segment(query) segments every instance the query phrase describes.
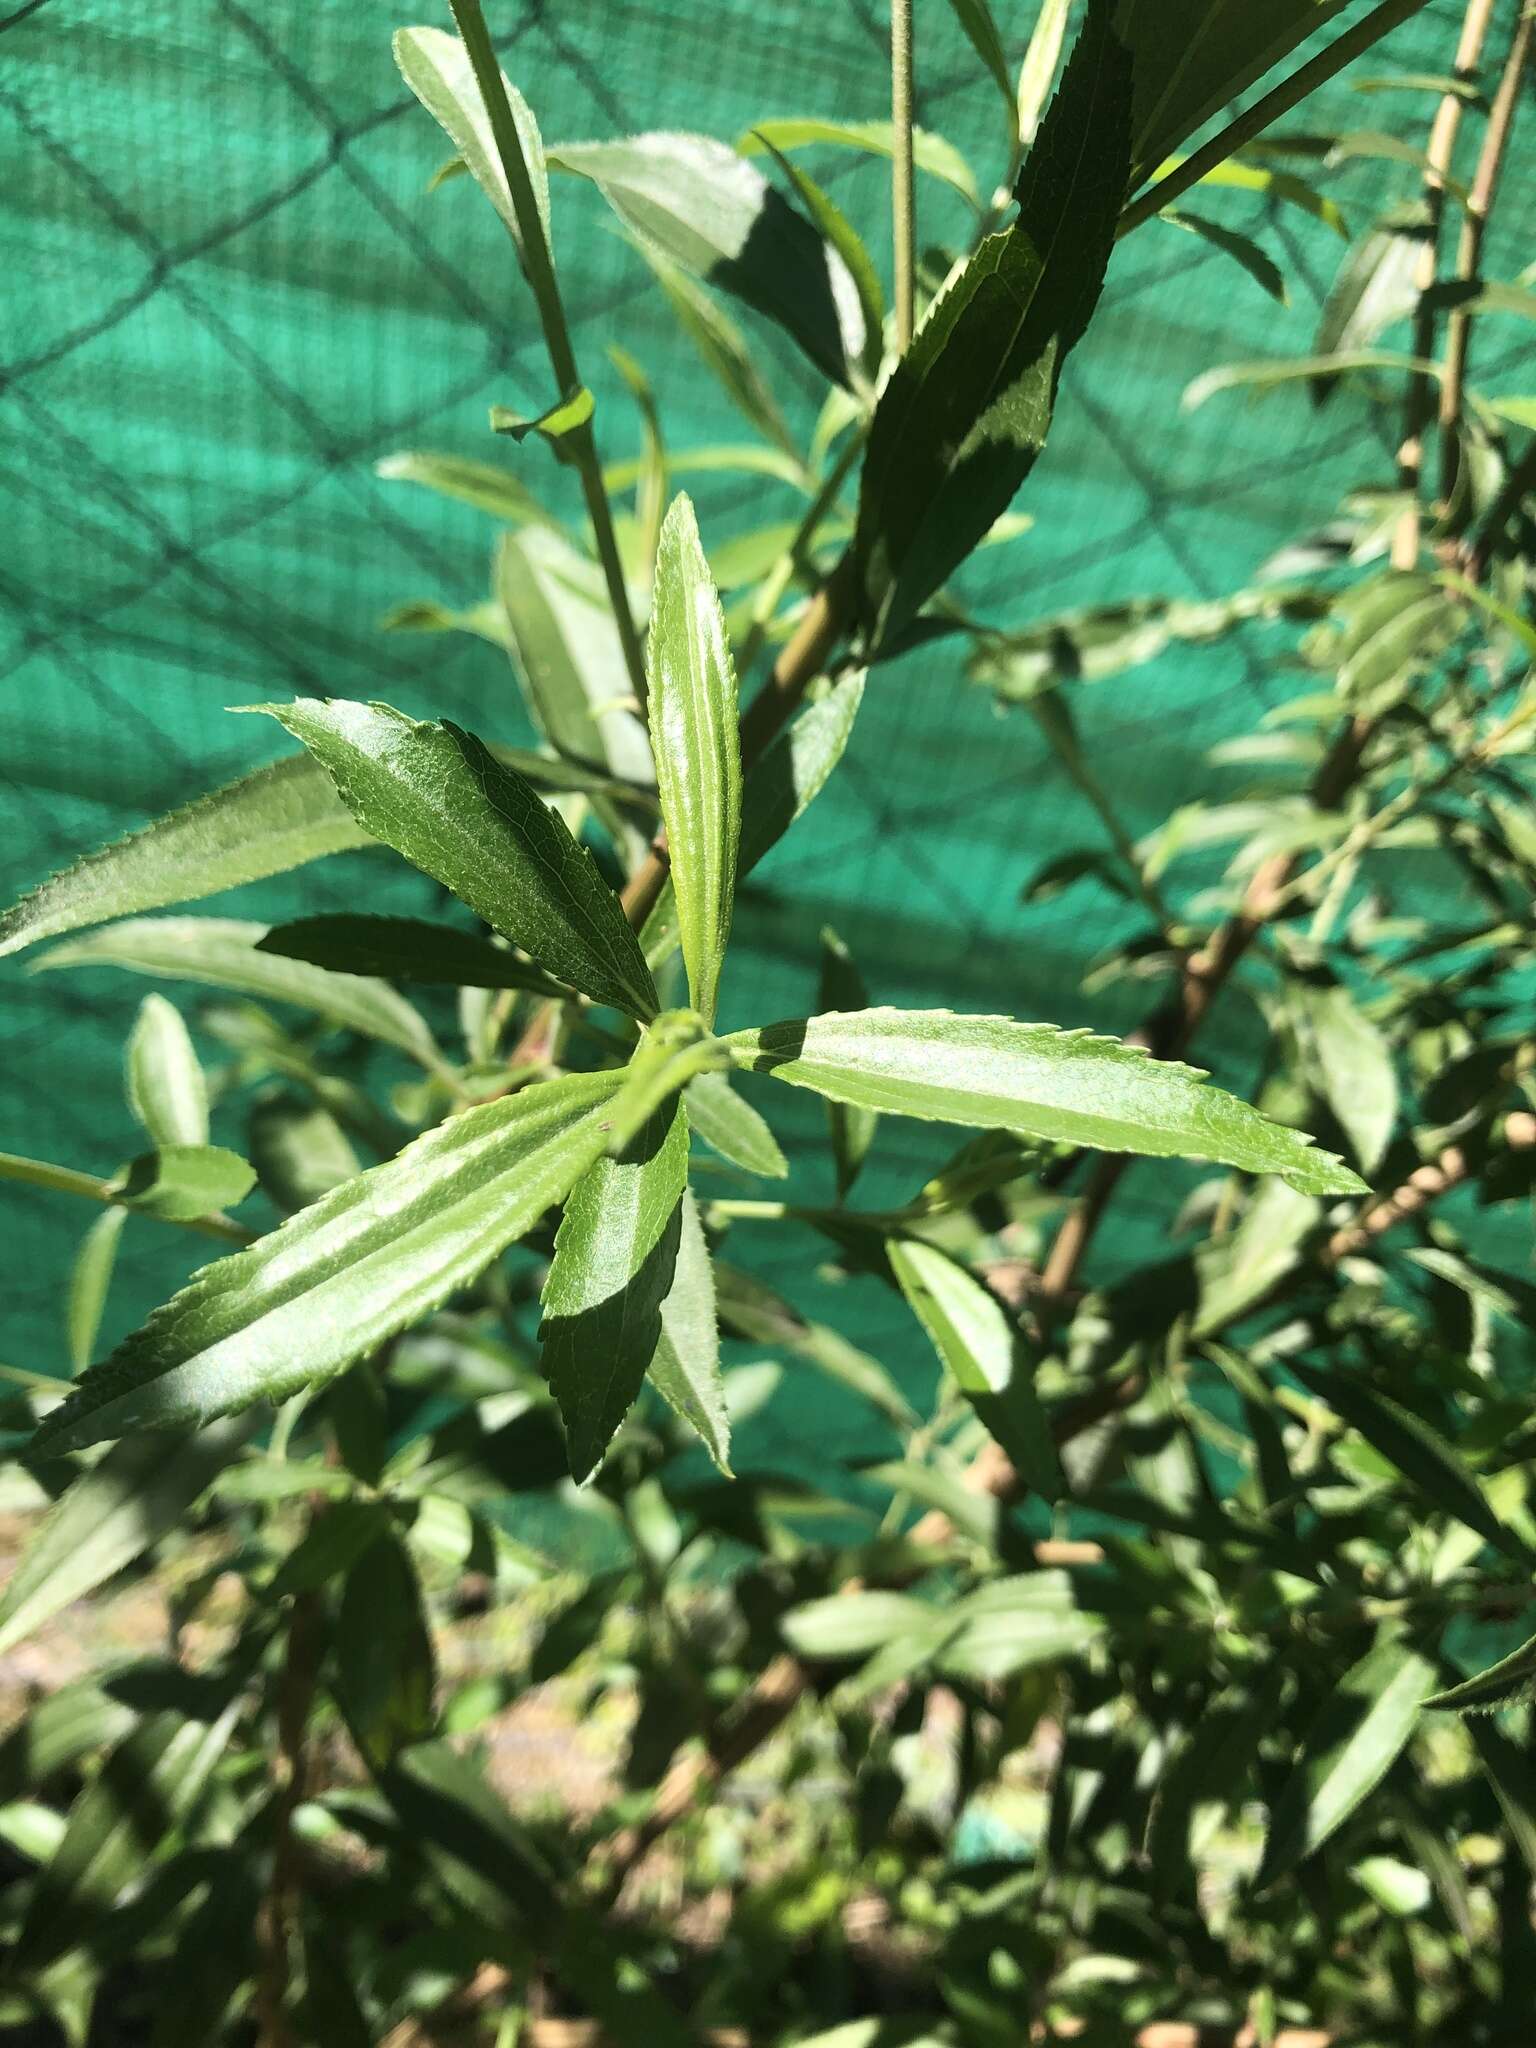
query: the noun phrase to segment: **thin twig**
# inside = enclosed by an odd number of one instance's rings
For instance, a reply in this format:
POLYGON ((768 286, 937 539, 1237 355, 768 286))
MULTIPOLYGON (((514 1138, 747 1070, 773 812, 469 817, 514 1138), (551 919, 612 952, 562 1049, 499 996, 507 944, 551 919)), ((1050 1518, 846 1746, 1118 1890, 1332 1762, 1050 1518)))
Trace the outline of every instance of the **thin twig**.
POLYGON ((913 41, 912 0, 891 0, 892 160, 892 194, 895 326, 897 352, 905 354, 913 334, 915 297, 915 185, 913 151, 913 41))
MULTIPOLYGON (((1536 35, 1536 11, 1523 0, 1490 112, 1482 146, 1464 211, 1455 274, 1457 281, 1471 289, 1479 278, 1487 226, 1506 158, 1519 93, 1536 35)), ((1443 501, 1452 500, 1460 465, 1460 434, 1471 340, 1472 316, 1461 307, 1453 310, 1448 324, 1444 372, 1440 388, 1439 421, 1440 443, 1440 494, 1443 501)))
MULTIPOLYGON (((534 296, 558 395, 570 396, 581 384, 562 300, 539 210, 500 69, 479 0, 449 0, 482 96, 518 223, 524 267, 534 296)), ((575 461, 633 692, 642 708, 646 701, 645 663, 631 608, 595 438, 590 421, 571 431, 563 442, 575 461)))
MULTIPOLYGON (((1427 147, 1424 186, 1425 225, 1413 280, 1417 296, 1410 352, 1416 360, 1427 361, 1433 357, 1437 314, 1432 292, 1436 279, 1447 183, 1465 103, 1461 93, 1447 92, 1436 110, 1427 147)), ((1419 554, 1424 433, 1434 405, 1430 382, 1424 375, 1410 375, 1404 399, 1404 433, 1398 456, 1398 480, 1409 499, 1394 531, 1391 560, 1395 569, 1411 570, 1419 554)), ((1474 79, 1493 11, 1494 0, 1468 0, 1453 64, 1453 78, 1464 86, 1474 79)))

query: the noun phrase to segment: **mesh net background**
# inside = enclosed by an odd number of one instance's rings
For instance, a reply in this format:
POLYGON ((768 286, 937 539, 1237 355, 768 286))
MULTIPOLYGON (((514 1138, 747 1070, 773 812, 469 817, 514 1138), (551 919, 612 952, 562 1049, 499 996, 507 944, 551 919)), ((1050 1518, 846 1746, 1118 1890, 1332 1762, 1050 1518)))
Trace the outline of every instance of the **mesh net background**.
MULTIPOLYGON (((498 649, 463 636, 386 634, 380 619, 407 598, 466 605, 484 597, 493 526, 482 514, 374 474, 378 458, 409 447, 517 461, 548 500, 570 507, 569 483, 542 450, 489 441, 488 403, 540 410, 549 379, 533 309, 498 223, 469 180, 427 192, 446 145, 402 85, 389 54, 398 0, 316 0, 306 6, 33 0, 0 24, 5 532, 1 561, 5 901, 72 858, 286 748, 277 727, 224 709, 302 692, 376 697, 513 741, 528 737, 516 686, 498 649)), ((1203 209, 1263 239, 1292 281, 1286 310, 1197 239, 1153 221, 1117 252, 1100 316, 1068 367, 1050 446, 1023 497, 1033 531, 967 566, 959 588, 974 612, 1003 624, 1142 593, 1218 597, 1356 485, 1389 481, 1397 411, 1350 390, 1315 411, 1302 390, 1180 411, 1182 386, 1203 367, 1307 350, 1344 246, 1326 227, 1258 196, 1222 190, 1203 209)), ((1091 885, 1026 909, 1020 887, 1052 853, 1099 841, 1096 824, 1024 712, 1005 715, 964 676, 957 642, 941 642, 874 672, 848 757, 805 822, 753 877, 740 904, 722 1022, 801 1014, 813 1003, 820 926, 834 924, 860 962, 874 999, 1130 1029, 1148 1003, 1144 986, 1082 992, 1083 970, 1135 917, 1091 885)), ((731 139, 768 114, 880 118, 888 111, 884 9, 863 0, 494 0, 487 10, 503 61, 553 143, 673 126, 731 139)), ((1073 693, 1090 756, 1140 833, 1182 801, 1228 786, 1205 753, 1298 689, 1289 628, 1258 627, 1073 693)), ((0 1145, 103 1172, 137 1148, 118 1078, 122 1039, 148 984, 107 968, 30 977, 24 959, 4 962, 0 1145)), ((638 451, 638 422, 604 351, 621 342, 652 377, 673 448, 742 437, 740 422, 677 334, 661 295, 591 186, 561 177, 552 193, 560 274, 606 460, 638 451)), ((89 1217, 70 1201, 1 1186, 6 1358, 42 1370, 65 1369, 58 1286, 89 1217)), ((919 4, 918 118, 966 150, 986 191, 1002 166, 1001 108, 947 6, 919 4)), ((386 856, 359 853, 196 907, 257 918, 344 907, 430 908, 433 891, 386 856)), ((196 1263, 181 1235, 146 1221, 129 1227, 105 1336, 115 1336, 196 1263)), ((932 1371, 917 1326, 876 1282, 841 1289, 838 1321, 908 1381, 932 1371)), ((1386 129, 1420 148, 1434 102, 1422 91, 1361 98, 1338 80, 1284 125, 1386 129)), ((1133 1172, 1093 1268, 1099 1278, 1156 1249, 1171 1211, 1165 1169, 1133 1172)), ((1536 198, 1536 110, 1524 112, 1486 267, 1508 278, 1527 260, 1536 198)), ((1436 0, 1350 74, 1447 70, 1461 6, 1436 0)), ((829 150, 807 159, 885 259, 889 210, 884 167, 829 150)), ((689 478, 712 539, 794 512, 760 477, 689 478)), ((926 1126, 885 1121, 865 1197, 896 1200, 952 1143, 926 1126)), ((817 1241, 736 1229, 730 1253, 818 1307, 817 1241)), ((1258 1080, 1256 1015, 1235 990, 1201 1040, 1200 1059, 1239 1092, 1258 1080)), ((1414 164, 1366 159, 1329 180, 1353 226, 1418 189, 1414 164)), ((819 398, 812 371, 761 322, 734 305, 794 426, 807 429, 819 398)), ((1489 319, 1479 331, 1475 381, 1495 393, 1531 389, 1530 329, 1489 319)), ((776 1089, 772 1111, 808 1200, 825 1194, 815 1099, 776 1089)), ((921 178, 920 234, 937 243, 965 232, 964 202, 921 178)), ((860 1421, 817 1383, 817 1456, 860 1421)), ((1001 0, 1009 57, 1021 57, 1036 9, 1001 0)), ((762 1426, 806 1451, 799 1397, 762 1426)), ((1481 1248, 1523 1266, 1527 1247, 1481 1221, 1481 1248)), ((240 1113, 223 1109, 214 1135, 241 1144, 240 1113)), ((203 991, 171 990, 194 1024, 203 991)))

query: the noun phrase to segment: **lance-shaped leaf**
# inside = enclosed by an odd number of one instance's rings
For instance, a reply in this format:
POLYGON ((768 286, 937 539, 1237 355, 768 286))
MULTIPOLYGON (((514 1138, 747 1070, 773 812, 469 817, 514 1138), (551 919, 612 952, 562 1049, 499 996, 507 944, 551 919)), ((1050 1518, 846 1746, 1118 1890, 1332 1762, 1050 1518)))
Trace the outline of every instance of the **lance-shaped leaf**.
POLYGON ((791 1021, 733 1034, 722 1041, 738 1063, 847 1102, 888 1113, 1020 1132, 1031 1136, 1114 1151, 1207 1159, 1256 1173, 1277 1173, 1304 1193, 1363 1193, 1364 1183, 1332 1155, 1316 1150, 1304 1133, 1278 1125, 1180 1063, 1161 1061, 1119 1041, 1012 1019, 881 1008, 791 1021))
POLYGON ((878 371, 883 351, 885 304, 879 277, 867 247, 851 222, 821 185, 769 143, 769 151, 794 188, 819 232, 844 263, 856 294, 857 320, 851 307, 839 306, 849 360, 857 359, 871 377, 878 371))
POLYGON ((549 152, 552 166, 592 179, 631 234, 688 273, 734 295, 780 324, 823 374, 845 383, 862 347, 863 327, 855 285, 841 256, 756 168, 719 139, 697 134, 650 133, 612 142, 565 144, 549 152))
POLYGON ((33 1532, 0 1600, 0 1654, 7 1652, 58 1613, 117 1574, 183 1521, 188 1510, 251 1434, 247 1422, 222 1422, 194 1436, 160 1434, 119 1444, 73 1482, 33 1532))
POLYGON ((1437 1508, 1448 1513, 1521 1564, 1529 1565, 1530 1554, 1516 1533, 1501 1521, 1476 1479, 1453 1450, 1427 1423, 1397 1402, 1343 1371, 1319 1371, 1293 1359, 1288 1366, 1308 1389, 1343 1418, 1437 1508))
POLYGON ((118 1246, 128 1211, 118 1205, 107 1208, 85 1233, 71 1267, 65 1303, 65 1325, 72 1372, 82 1372, 91 1361, 116 1261, 118 1246))
POLYGON ((1302 985, 1296 995, 1307 1026, 1327 1101, 1367 1175, 1374 1172, 1386 1150, 1397 1118, 1398 1090, 1391 1049, 1386 1039, 1342 985, 1322 986, 1302 985))
POLYGON ((688 1122, 681 1100, 657 1112, 620 1153, 597 1160, 573 1187, 556 1237, 555 1253, 542 1294, 541 1342, 544 1371, 561 1412, 573 1477, 589 1479, 638 1394, 662 1334, 661 1309, 672 1283, 681 1226, 681 1202, 687 1178, 688 1122))
POLYGON ((373 1770, 386 1770, 407 1745, 428 1739, 435 1732, 434 1693, 436 1670, 433 1642, 425 1614, 420 1581, 404 1543, 393 1530, 369 1543, 347 1571, 333 1642, 334 1677, 332 1688, 356 1745, 373 1770))
POLYGON ((0 954, 16 951, 47 937, 200 898, 297 867, 329 854, 372 843, 341 802, 328 778, 304 755, 273 763, 168 814, 117 843, 88 856, 34 890, 0 918, 0 954))
POLYGON ((129 1208, 170 1221, 189 1221, 215 1213, 244 1199, 256 1182, 255 1170, 239 1155, 224 1147, 195 1145, 165 1145, 132 1161, 110 1185, 113 1196, 129 1208))
POLYGON ((1299 1756, 1274 1806, 1257 1883, 1270 1885, 1319 1848, 1375 1789, 1409 1741, 1434 1668, 1401 1639, 1381 1640, 1342 1677, 1305 1736, 1299 1756))
POLYGON ((1207 216, 1185 209, 1169 207, 1157 217, 1165 222, 1194 234, 1238 263, 1266 293, 1282 305, 1288 304, 1288 293, 1283 274, 1275 263, 1254 240, 1207 216))
POLYGON ((180 1012, 162 996, 154 993, 144 999, 128 1043, 126 1058, 126 1088, 130 1110, 156 1145, 205 1146, 209 1136, 209 1105, 206 1079, 180 1012))
POLYGON ((730 1430, 720 1365, 718 1321, 712 1264, 697 1205, 691 1191, 685 1189, 680 1208, 681 1225, 672 1284, 661 1309, 661 1334, 649 1370, 649 1378, 677 1415, 693 1428, 723 1475, 732 1476, 729 1462, 730 1430))
POLYGON ((782 1179, 788 1172, 788 1164, 769 1126, 757 1111, 739 1095, 726 1072, 712 1072, 699 1075, 687 1088, 690 1128, 720 1155, 753 1174, 782 1179))
POLYGON ((603 769, 642 786, 654 782, 648 738, 633 696, 622 648, 599 566, 557 533, 543 529, 503 536, 494 557, 494 585, 510 632, 513 663, 532 718, 548 743, 567 761, 603 769))
MULTIPOLYGON (((1316 354, 1323 356, 1372 346, 1389 327, 1412 311, 1417 298, 1414 280, 1428 227, 1421 211, 1415 216, 1395 216, 1379 222, 1346 253, 1324 304, 1315 340, 1316 354)), ((1330 380, 1318 384, 1313 397, 1321 404, 1335 387, 1330 380)))
POLYGON ((130 919, 54 947, 37 962, 34 971, 107 964, 165 979, 179 979, 306 1008, 338 1028, 351 1030, 397 1048, 428 1065, 440 1065, 440 1055, 423 1017, 383 981, 328 970, 257 951, 270 927, 238 920, 192 916, 130 919))
POLYGON ((919 1240, 895 1240, 888 1245, 889 1263, 905 1296, 947 1370, 1031 1487, 1049 1501, 1063 1492, 1062 1476, 1048 1423, 1033 1386, 1033 1364, 1022 1339, 997 1299, 957 1261, 935 1246, 919 1240))
POLYGON ((861 485, 856 546, 866 625, 875 639, 890 641, 968 554, 1006 508, 1044 446, 1062 363, 1088 323, 1103 282, 1128 176, 1132 84, 1129 56, 1111 26, 1107 4, 1092 8, 1018 184, 1019 216, 1009 230, 986 238, 954 284, 939 298, 883 388, 872 422, 861 485))
POLYGON ((247 1249, 209 1266, 83 1379, 69 1399, 40 1425, 33 1447, 44 1456, 148 1427, 187 1427, 327 1380, 468 1283, 565 1193, 610 1141, 609 1111, 621 1075, 570 1076, 470 1110, 418 1139, 394 1159, 346 1183, 247 1249))
POLYGON ((590 423, 596 410, 593 395, 587 386, 579 386, 535 416, 528 416, 502 405, 492 406, 490 413, 491 430, 520 443, 534 432, 546 440, 561 460, 569 461, 573 458, 564 444, 572 433, 590 423))
POLYGON ((260 952, 313 963, 331 970, 431 985, 523 989, 554 997, 569 997, 570 990, 515 954, 476 935, 412 918, 340 913, 303 918, 268 930, 257 946, 260 952))
POLYGON ((598 1001, 644 1018, 656 1014, 655 986, 616 897, 562 821, 524 777, 498 762, 478 739, 448 722, 418 723, 383 705, 301 699, 292 704, 259 707, 277 718, 321 760, 344 800, 368 830, 444 885, 504 936, 521 946, 549 971, 598 1001))
POLYGON ((466 503, 513 528, 533 524, 557 528, 557 523, 515 474, 499 466, 429 451, 403 450, 377 460, 374 473, 383 480, 414 483, 456 501, 466 503))
POLYGON ((702 547, 691 502, 681 493, 666 514, 658 550, 653 611, 647 650, 650 728, 681 938, 693 1004, 707 1024, 712 1023, 733 906, 742 802, 736 678, 721 608, 702 547))
MULTIPOLYGON (((846 122, 816 117, 786 117, 761 121, 739 138, 735 147, 745 157, 766 149, 783 152, 809 146, 844 148, 889 159, 893 154, 893 125, 888 121, 846 122)), ((974 176, 962 154, 942 136, 916 127, 912 136, 914 167, 950 186, 979 210, 979 197, 974 176)))
POLYGON ((1460 1684, 1427 1697, 1422 1703, 1427 1708, 1465 1712, 1490 1712, 1513 1701, 1529 1697, 1536 1688, 1536 1637, 1488 1668, 1460 1684))
MULTIPOLYGON (((507 179, 468 52, 460 39, 434 27, 411 27, 396 32, 393 53, 407 85, 451 139, 463 163, 488 196, 521 251, 521 232, 507 179)), ((503 74, 503 81, 547 244, 550 238, 549 199, 545 155, 537 123, 528 105, 503 74)))

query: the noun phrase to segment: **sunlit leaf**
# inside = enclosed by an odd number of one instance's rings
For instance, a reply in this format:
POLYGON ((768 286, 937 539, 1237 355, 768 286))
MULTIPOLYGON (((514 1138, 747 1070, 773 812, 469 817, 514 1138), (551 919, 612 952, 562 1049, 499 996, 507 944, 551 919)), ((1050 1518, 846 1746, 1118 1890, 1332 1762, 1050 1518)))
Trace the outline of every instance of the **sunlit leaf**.
POLYGON ((91 1361, 117 1257, 118 1245, 128 1211, 120 1206, 108 1207, 87 1231, 72 1262, 65 1302, 65 1322, 71 1368, 76 1373, 83 1371, 91 1361))
MULTIPOLYGON (((892 156, 892 125, 887 121, 846 122, 820 118, 772 118, 758 123, 739 138, 736 147, 745 156, 770 147, 781 153, 816 145, 850 149, 886 158, 892 156)), ((962 154, 942 137, 917 127, 912 134, 914 167, 951 186, 977 208, 979 201, 974 177, 962 154)))
MULTIPOLYGON (((521 250, 522 236, 507 179, 492 133, 490 119, 465 45, 456 37, 432 26, 400 29, 394 37, 394 56, 408 87, 449 136, 469 172, 485 192, 521 250)), ((525 101, 503 74, 503 81, 547 244, 550 238, 549 200, 545 156, 537 123, 525 101)))
POLYGON ((691 1191, 684 1190, 681 1206, 681 1226, 671 1287, 661 1307, 661 1334, 649 1368, 649 1378, 675 1413, 695 1431, 721 1473, 730 1477, 730 1426, 721 1371, 713 1268, 697 1206, 691 1191))
POLYGON ((1397 1121, 1398 1089, 1390 1044, 1342 985, 1318 986, 1303 983, 1295 993, 1308 1028, 1327 1103, 1349 1138, 1363 1172, 1369 1176, 1379 1166, 1397 1121))
POLYGON ((756 1110, 741 1097, 727 1073, 703 1073, 690 1083, 686 1095, 691 1129, 724 1158, 754 1174, 780 1179, 788 1173, 788 1164, 769 1126, 756 1110))
POLYGON ((1331 1155, 1314 1150, 1304 1134, 1276 1124, 1178 1063, 1158 1061, 1119 1041, 1003 1018, 876 1009, 795 1021, 734 1033, 724 1041, 738 1063, 853 1104, 891 1113, 1017 1131, 1036 1137, 1158 1156, 1199 1157, 1261 1173, 1276 1172, 1305 1193, 1363 1193, 1365 1184, 1331 1155))
POLYGON ((239 1155, 224 1147, 193 1145, 165 1145, 135 1159, 110 1184, 114 1198, 132 1209, 170 1221, 189 1221, 219 1212, 242 1201, 255 1184, 255 1170, 239 1155))
POLYGON ((144 999, 127 1045, 126 1082, 129 1107, 156 1146, 203 1146, 209 1141, 209 1112, 207 1082, 181 1013, 163 997, 153 993, 144 999))

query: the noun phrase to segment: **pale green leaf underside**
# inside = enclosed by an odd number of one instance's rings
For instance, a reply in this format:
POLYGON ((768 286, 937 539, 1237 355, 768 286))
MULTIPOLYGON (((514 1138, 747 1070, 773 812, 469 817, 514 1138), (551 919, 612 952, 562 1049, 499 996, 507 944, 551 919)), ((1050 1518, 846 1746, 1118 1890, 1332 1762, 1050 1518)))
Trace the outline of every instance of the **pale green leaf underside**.
POLYGON ((1179 1063, 1159 1061, 1116 1040, 1004 1018, 876 1009, 789 1021, 733 1034, 723 1041, 739 1064, 875 1111, 984 1127, 1111 1151, 1205 1159, 1256 1173, 1278 1173, 1303 1193, 1364 1193, 1364 1183, 1333 1156, 1314 1149, 1306 1135, 1276 1124, 1179 1063))
MULTIPOLYGON (((400 29, 394 37, 394 56, 407 85, 450 138, 465 165, 490 200, 520 248, 522 239, 513 201, 469 54, 460 39, 432 26, 400 29)), ((545 155, 537 123, 526 102, 503 74, 503 80, 547 244, 550 240, 550 217, 545 155)))
POLYGON ((730 1429, 720 1365, 716 1300, 712 1265, 695 1198, 686 1188, 681 1203, 681 1226, 671 1289, 661 1307, 662 1332, 648 1371, 652 1383, 681 1419, 693 1428, 721 1472, 730 1477, 730 1429))
POLYGON ((668 843, 679 930, 693 1003, 707 1025, 712 1022, 732 913, 741 822, 742 792, 736 680, 719 600, 701 544, 691 502, 680 493, 663 523, 657 557, 654 604, 647 651, 651 740, 668 843))
POLYGON ((190 901, 292 869, 325 855, 373 843, 340 801, 328 778, 304 755, 262 768, 171 812, 120 841, 91 854, 34 890, 0 918, 0 955, 76 929, 190 901))
POLYGON ((715 1152, 751 1173, 780 1179, 788 1174, 788 1164, 769 1126, 756 1110, 738 1094, 726 1072, 701 1073, 689 1084, 686 1096, 691 1127, 715 1152))
POLYGON ((34 971, 93 966, 114 966, 164 979, 179 979, 306 1008, 339 1028, 352 1030, 402 1050, 431 1066, 441 1059, 428 1027, 413 1007, 383 982, 257 951, 270 926, 231 919, 188 916, 129 919, 54 947, 36 963, 34 971))
POLYGON ((471 1279, 563 1196, 610 1142, 610 1115, 622 1074, 574 1075, 468 1111, 417 1140, 393 1160, 347 1182, 249 1248, 206 1268, 79 1383, 76 1392, 40 1426, 34 1448, 52 1454, 147 1427, 185 1427, 322 1382, 433 1308, 471 1279))
POLYGON ((209 1106, 206 1080, 181 1013, 162 996, 153 993, 144 999, 128 1044, 125 1066, 126 1091, 131 1112, 156 1145, 205 1146, 209 1137, 209 1106))

